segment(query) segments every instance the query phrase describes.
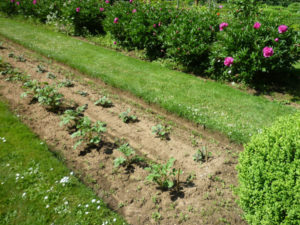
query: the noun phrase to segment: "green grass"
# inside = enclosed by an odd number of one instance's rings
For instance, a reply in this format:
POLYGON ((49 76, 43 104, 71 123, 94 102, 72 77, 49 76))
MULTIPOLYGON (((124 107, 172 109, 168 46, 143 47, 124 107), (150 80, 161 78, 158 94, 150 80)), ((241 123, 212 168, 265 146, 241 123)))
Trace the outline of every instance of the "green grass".
POLYGON ((101 224, 108 221, 108 224, 126 224, 118 215, 107 208, 101 199, 95 196, 92 191, 79 182, 62 163, 49 151, 47 146, 39 139, 23 124, 19 121, 18 117, 12 114, 4 103, 0 102, 0 225, 15 224, 28 224, 32 225, 49 224, 101 224), (68 177, 69 182, 63 184, 61 182, 64 177, 68 177))
POLYGON ((194 76, 179 72, 170 70, 154 63, 145 62, 134 58, 124 56, 120 53, 87 43, 67 36, 63 34, 58 33, 30 24, 18 22, 14 20, 5 18, 0 18, 0 34, 24 46, 51 58, 66 64, 92 77, 98 78, 111 85, 130 92, 150 103, 154 103, 171 112, 212 129, 227 135, 230 139, 240 143, 244 143, 248 141, 250 137, 264 127, 270 125, 277 117, 293 113, 297 110, 262 98, 264 97, 253 96, 220 83, 202 80, 194 76))

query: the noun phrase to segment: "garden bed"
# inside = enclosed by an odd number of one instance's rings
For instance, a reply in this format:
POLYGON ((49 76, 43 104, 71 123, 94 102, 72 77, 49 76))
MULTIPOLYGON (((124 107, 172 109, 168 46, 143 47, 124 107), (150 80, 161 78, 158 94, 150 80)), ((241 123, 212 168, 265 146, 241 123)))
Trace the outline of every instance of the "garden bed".
POLYGON ((0 53, 4 60, 22 72, 41 82, 59 83, 67 78, 73 82, 74 87, 62 87, 58 90, 68 100, 79 106, 89 104, 84 114, 94 121, 102 121, 107 123, 107 131, 103 136, 103 144, 98 148, 88 148, 81 146, 74 150, 75 142, 67 128, 59 125, 61 115, 47 110, 37 103, 31 102, 29 98, 19 98, 24 91, 18 82, 4 81, 8 77, 2 76, 0 82, 0 92, 20 116, 25 123, 54 149, 62 154, 70 168, 74 169, 76 175, 82 179, 115 210, 122 214, 129 223, 136 224, 246 224, 241 218, 241 211, 236 204, 232 189, 237 183, 235 168, 240 147, 230 143, 224 138, 215 138, 187 123, 172 120, 172 116, 162 112, 157 113, 145 104, 135 104, 136 100, 128 95, 124 95, 118 90, 109 88, 100 82, 79 75, 73 70, 36 55, 29 51, 5 40, 4 47, 0 53), (155 184, 145 180, 149 172, 145 171, 143 164, 133 164, 127 168, 122 167, 118 168, 114 167, 114 160, 121 155, 116 149, 124 142, 129 143, 139 156, 143 156, 147 161, 164 164, 173 156, 176 160, 174 168, 184 171, 180 178, 180 190, 173 188, 163 191, 155 184), (164 124, 172 127, 168 140, 163 140, 152 134, 151 128, 158 124, 164 124), (129 109, 138 117, 139 122, 126 124, 119 118, 119 114, 129 109), (203 163, 194 161, 193 157, 198 149, 204 148, 211 154, 203 163), (107 108, 94 105, 94 102, 104 95, 112 99, 113 107, 107 108), (37 72, 38 66, 43 67, 46 73, 37 72), (20 56, 27 61, 18 60, 20 56), (50 71, 54 76, 49 76, 50 71), (87 96, 82 95, 87 92, 87 96))

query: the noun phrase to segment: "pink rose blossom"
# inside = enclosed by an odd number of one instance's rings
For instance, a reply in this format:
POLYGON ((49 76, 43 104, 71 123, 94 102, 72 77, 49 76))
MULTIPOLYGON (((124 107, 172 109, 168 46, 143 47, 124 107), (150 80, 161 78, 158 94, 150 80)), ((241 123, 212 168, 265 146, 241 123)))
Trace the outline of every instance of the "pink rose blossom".
POLYGON ((18 2, 16 2, 17 5, 21 5, 20 4, 19 0, 18 2))
POLYGON ((155 24, 153 24, 153 28, 156 28, 157 25, 155 24))
POLYGON ((219 8, 222 9, 223 7, 223 5, 219 5, 219 8))
POLYGON ((278 28, 279 33, 284 33, 288 30, 288 26, 284 25, 280 25, 278 28))
POLYGON ((223 31, 225 27, 228 27, 228 23, 223 22, 223 24, 222 22, 219 26, 220 31, 223 31))
POLYGON ((234 62, 234 58, 230 57, 226 57, 224 61, 224 65, 228 67, 230 67, 233 63, 234 62))
POLYGON ((129 0, 129 3, 132 3, 133 1, 134 0, 129 0))
POLYGON ((112 43, 115 45, 118 43, 115 41, 112 43))
POLYGON ((277 42, 279 41, 279 38, 275 38, 274 41, 277 42))
POLYGON ((79 11, 80 13, 80 7, 79 7, 77 8, 76 9, 77 14, 79 11))
POLYGON ((107 4, 111 2, 108 0, 106 0, 105 3, 107 3, 107 4))
POLYGON ((102 12, 104 11, 104 8, 99 8, 99 11, 102 12))
POLYGON ((33 1, 34 6, 37 2, 37 0, 33 0, 33 1))
POLYGON ((136 13, 137 11, 138 10, 134 9, 133 8, 132 13, 136 13))
POLYGON ((255 28, 253 29, 259 29, 261 26, 262 25, 258 22, 256 22, 253 27, 255 28))
POLYGON ((11 0, 11 3, 15 2, 13 1, 15 0, 11 0))
POLYGON ((117 18, 115 18, 114 21, 115 24, 117 24, 119 19, 117 18))
POLYGON ((161 26, 161 22, 159 22, 158 24, 159 28, 161 26))
POLYGON ((271 57, 274 53, 273 48, 271 47, 266 46, 263 50, 263 54, 265 58, 271 57))

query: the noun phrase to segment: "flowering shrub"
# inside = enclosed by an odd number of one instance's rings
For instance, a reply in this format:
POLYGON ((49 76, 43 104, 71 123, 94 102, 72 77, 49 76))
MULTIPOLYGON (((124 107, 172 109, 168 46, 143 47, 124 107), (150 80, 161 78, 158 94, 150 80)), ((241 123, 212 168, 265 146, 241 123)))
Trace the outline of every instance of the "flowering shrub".
POLYGON ((187 70, 192 71, 202 72, 208 65, 208 57, 210 53, 210 48, 211 44, 215 41, 216 34, 218 30, 218 21, 216 13, 210 13, 209 11, 203 10, 199 12, 185 10, 183 11, 177 12, 177 14, 172 21, 172 23, 164 29, 163 40, 163 47, 166 48, 167 56, 173 59, 187 68, 187 70))
POLYGON ((280 25, 280 21, 265 14, 250 20, 232 20, 226 30, 218 33, 218 41, 214 43, 213 50, 210 56, 210 68, 207 70, 213 78, 218 79, 243 82, 251 84, 263 83, 264 81, 270 82, 279 79, 283 74, 287 74, 293 67, 292 66, 299 58, 299 47, 296 46, 299 41, 299 34, 292 29, 288 29, 287 25, 280 25), (230 67, 223 63, 225 58, 230 56, 234 58, 234 62, 230 67), (260 21, 259 24, 255 21, 260 21))

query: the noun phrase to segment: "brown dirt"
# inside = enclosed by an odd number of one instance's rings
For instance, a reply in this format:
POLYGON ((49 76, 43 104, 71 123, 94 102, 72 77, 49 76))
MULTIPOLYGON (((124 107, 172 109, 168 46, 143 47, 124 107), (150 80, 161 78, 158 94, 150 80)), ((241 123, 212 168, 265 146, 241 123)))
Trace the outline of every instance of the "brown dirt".
POLYGON ((30 128, 65 158, 67 165, 74 170, 78 177, 88 185, 93 188, 96 193, 106 201, 111 208, 119 212, 130 224, 240 224, 246 224, 240 216, 242 212, 235 202, 236 198, 232 193, 232 187, 237 185, 236 167, 238 154, 241 150, 241 146, 233 144, 221 135, 206 131, 186 121, 168 113, 158 108, 147 104, 127 93, 109 87, 98 80, 88 78, 67 67, 42 57, 5 39, 4 43, 5 49, 0 50, 0 54, 5 61, 26 74, 30 74, 31 78, 50 83, 57 83, 67 77, 74 81, 75 86, 71 88, 60 88, 59 92, 63 94, 67 100, 71 100, 80 105, 89 104, 85 114, 94 121, 100 120, 107 123, 107 132, 104 136, 104 145, 99 149, 85 149, 82 145, 75 151, 72 146, 76 142, 71 137, 66 127, 59 126, 60 116, 47 110, 37 103, 31 104, 29 98, 21 99, 20 96, 23 91, 20 83, 5 81, 4 76, 0 77, 0 95, 10 103, 12 109, 16 111, 30 128), (139 153, 158 163, 165 163, 171 156, 176 159, 175 167, 182 169, 180 193, 159 190, 155 184, 144 181, 148 173, 139 165, 133 165, 132 170, 128 171, 123 168, 115 169, 113 165, 113 160, 120 155, 116 150, 118 142, 125 140, 139 153), (164 123, 173 125, 169 140, 162 140, 154 136, 151 132, 151 127, 159 123, 164 123), (212 154, 213 158, 201 165, 193 160, 193 154, 204 145, 212 154), (139 117, 139 122, 135 123, 125 124, 118 118, 119 114, 129 108, 139 117), (105 94, 113 100, 114 106, 110 108, 103 108, 92 103, 105 94), (36 69, 38 64, 43 64, 47 70, 57 76, 56 80, 47 79, 47 73, 37 73, 36 69), (13 58, 7 57, 11 51, 17 56, 24 55, 26 62, 18 62, 13 58), (189 174, 195 174, 196 178, 191 185, 184 182, 189 174), (86 91, 90 94, 86 98, 75 93, 79 91, 86 91))

